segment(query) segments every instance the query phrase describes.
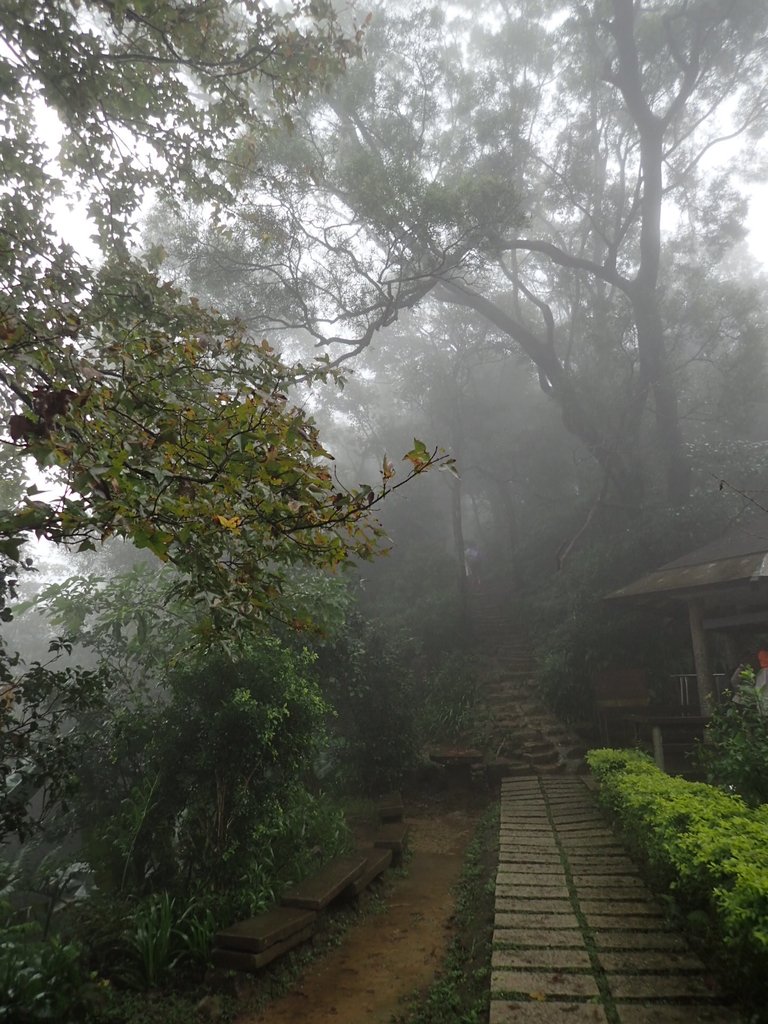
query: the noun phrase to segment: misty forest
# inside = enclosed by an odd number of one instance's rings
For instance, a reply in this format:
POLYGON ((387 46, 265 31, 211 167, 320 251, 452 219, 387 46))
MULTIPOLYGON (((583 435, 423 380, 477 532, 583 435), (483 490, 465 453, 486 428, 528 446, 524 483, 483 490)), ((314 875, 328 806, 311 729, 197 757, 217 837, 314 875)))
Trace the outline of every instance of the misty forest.
POLYGON ((418 1024, 767 1022, 768 1017, 768 253, 762 216, 768 179, 768 4, 754 0, 328 0, 0 0, 0 621, 0 1021, 172 1024, 201 1021, 418 1024))

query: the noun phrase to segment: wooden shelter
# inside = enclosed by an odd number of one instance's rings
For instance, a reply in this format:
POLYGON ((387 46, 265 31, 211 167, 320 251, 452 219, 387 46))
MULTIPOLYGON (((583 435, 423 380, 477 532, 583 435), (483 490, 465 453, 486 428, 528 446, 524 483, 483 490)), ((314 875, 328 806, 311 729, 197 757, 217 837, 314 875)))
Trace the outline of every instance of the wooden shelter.
POLYGON ((696 677, 700 714, 708 715, 717 699, 710 658, 710 635, 714 632, 723 633, 733 669, 740 659, 735 640, 737 633, 768 631, 768 515, 731 529, 719 539, 666 564, 607 596, 607 600, 648 604, 661 609, 685 608, 689 623, 696 677))

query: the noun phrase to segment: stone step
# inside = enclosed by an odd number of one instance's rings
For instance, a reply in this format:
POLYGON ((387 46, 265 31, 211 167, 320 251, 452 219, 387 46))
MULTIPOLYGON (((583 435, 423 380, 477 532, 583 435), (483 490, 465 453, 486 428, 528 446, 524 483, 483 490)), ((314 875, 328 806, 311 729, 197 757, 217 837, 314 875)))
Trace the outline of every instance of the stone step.
POLYGON ((542 740, 538 742, 529 742, 522 745, 522 753, 528 757, 534 757, 546 754, 548 755, 557 749, 553 744, 542 740))
POLYGON ((238 923, 217 933, 214 937, 214 946, 249 953, 259 953, 277 943, 285 940, 297 932, 302 931, 314 923, 316 916, 316 911, 292 907, 278 906, 258 916, 238 923))
POLYGON ((555 747, 535 754, 524 753, 525 759, 532 765, 537 767, 550 765, 560 760, 558 751, 555 747))
POLYGON ((300 944, 311 938, 315 927, 314 922, 283 940, 275 943, 259 953, 253 953, 223 948, 214 948, 211 953, 211 959, 214 966, 221 969, 253 973, 300 944))
POLYGON ((302 881, 283 894, 281 902, 285 906, 297 907, 315 910, 321 910, 365 872, 366 856, 359 854, 334 858, 316 874, 302 881))

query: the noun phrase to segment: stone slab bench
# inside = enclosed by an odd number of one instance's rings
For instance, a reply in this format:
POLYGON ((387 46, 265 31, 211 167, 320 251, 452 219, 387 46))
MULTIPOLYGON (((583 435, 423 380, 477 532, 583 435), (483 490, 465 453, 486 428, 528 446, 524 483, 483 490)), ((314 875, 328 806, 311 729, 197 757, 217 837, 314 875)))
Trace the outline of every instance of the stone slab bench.
POLYGON ((216 934, 214 938, 214 946, 221 948, 254 954, 260 953, 276 944, 284 941, 299 932, 314 924, 316 917, 315 911, 291 907, 275 907, 270 910, 253 918, 238 923, 216 934))
POLYGON ((357 897, 370 885, 372 881, 385 871, 391 864, 393 857, 393 851, 388 848, 381 848, 373 847, 362 852, 366 859, 366 866, 360 877, 350 884, 346 893, 351 897, 357 897))
POLYGON ((395 857, 402 855, 407 837, 409 829, 408 825, 402 822, 394 822, 381 825, 374 839, 374 847, 391 850, 395 857))
POLYGON ((338 857, 328 863, 315 875, 302 881, 284 894, 281 901, 283 906, 302 908, 317 911, 324 909, 337 896, 363 874, 366 866, 366 854, 357 854, 349 856, 338 857))
POLYGON ((222 969, 253 973, 257 971, 295 947, 311 938, 315 927, 314 919, 317 915, 313 915, 312 923, 282 940, 274 943, 259 953, 248 952, 241 950, 222 948, 216 948, 212 950, 211 959, 215 967, 222 969))
POLYGON ((404 806, 402 797, 399 792, 394 791, 384 795, 379 799, 377 807, 380 822, 402 821, 404 814, 404 806))

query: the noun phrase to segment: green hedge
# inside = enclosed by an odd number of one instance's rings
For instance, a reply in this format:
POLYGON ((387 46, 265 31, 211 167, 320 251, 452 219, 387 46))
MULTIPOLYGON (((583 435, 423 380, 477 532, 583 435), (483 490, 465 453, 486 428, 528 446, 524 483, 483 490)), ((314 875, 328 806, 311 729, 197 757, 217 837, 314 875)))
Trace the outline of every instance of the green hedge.
POLYGON ((647 863, 656 882, 666 885, 685 909, 706 911, 711 917, 719 941, 725 946, 730 969, 736 970, 741 983, 763 998, 768 994, 768 804, 752 810, 738 797, 703 783, 694 783, 662 773, 647 756, 637 751, 603 749, 588 752, 587 762, 600 783, 600 801, 623 831, 628 841, 647 863))

